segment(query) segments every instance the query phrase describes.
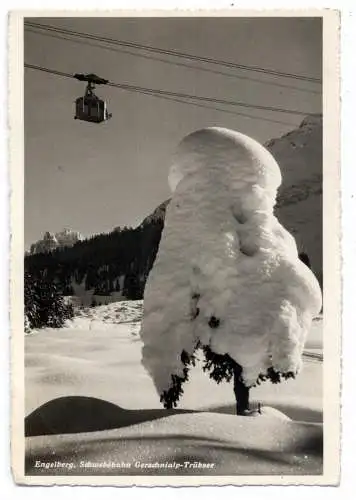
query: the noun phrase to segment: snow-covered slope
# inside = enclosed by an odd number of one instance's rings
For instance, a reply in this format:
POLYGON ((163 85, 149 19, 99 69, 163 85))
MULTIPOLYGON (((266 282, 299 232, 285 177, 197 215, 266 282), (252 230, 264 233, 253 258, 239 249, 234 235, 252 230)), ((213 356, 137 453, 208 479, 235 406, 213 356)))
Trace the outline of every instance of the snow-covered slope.
POLYGON ((218 385, 203 372, 199 363, 191 373, 178 409, 169 411, 163 409, 151 380, 140 363, 142 345, 138 333, 142 309, 142 301, 129 301, 94 308, 84 311, 64 328, 35 331, 25 337, 25 414, 26 442, 26 469, 32 475, 119 475, 172 474, 177 475, 320 474, 322 470, 322 356, 307 356, 322 348, 322 320, 314 320, 309 341, 306 346, 304 370, 298 379, 275 385, 267 382, 251 390, 251 405, 262 404, 262 417, 236 417, 232 384, 223 382, 218 385), (170 468, 140 468, 137 463, 183 463, 183 467, 177 471, 170 468), (185 461, 216 464, 210 469, 184 466, 185 461), (36 467, 36 461, 53 464, 52 468, 36 467), (112 461, 116 464, 127 463, 130 467, 110 467, 112 461), (72 463, 71 469, 63 468, 63 463, 72 463), (87 465, 80 467, 81 460, 87 465), (54 467, 56 461, 62 464, 54 467), (103 467, 105 461, 109 466, 103 467))
MULTIPOLYGON (((161 409, 165 415, 151 379, 141 364, 141 353, 142 343, 138 334, 142 316, 142 301, 122 301, 122 302, 81 310, 73 320, 69 320, 64 328, 35 330, 25 336, 25 361, 26 391, 25 411, 27 415, 43 404, 55 398, 73 395, 101 398, 112 403, 131 409, 154 408, 161 409)), ((267 382, 252 390, 252 398, 277 408, 283 405, 283 411, 294 420, 295 408, 306 410, 297 420, 322 422, 322 373, 321 369, 323 340, 322 335, 322 321, 319 317, 313 323, 305 348, 306 364, 299 378, 275 385, 267 382)), ((184 409, 221 409, 229 405, 226 411, 235 411, 234 397, 231 384, 224 382, 218 385, 209 379, 198 364, 192 371, 179 407, 184 409)))
POLYGON ((299 252, 306 252, 310 259, 312 268, 320 281, 322 277, 322 176, 323 168, 322 115, 312 115, 305 118, 299 127, 278 139, 274 139, 265 144, 279 165, 282 175, 282 183, 279 193, 276 214, 281 223, 292 233, 296 240, 299 252))

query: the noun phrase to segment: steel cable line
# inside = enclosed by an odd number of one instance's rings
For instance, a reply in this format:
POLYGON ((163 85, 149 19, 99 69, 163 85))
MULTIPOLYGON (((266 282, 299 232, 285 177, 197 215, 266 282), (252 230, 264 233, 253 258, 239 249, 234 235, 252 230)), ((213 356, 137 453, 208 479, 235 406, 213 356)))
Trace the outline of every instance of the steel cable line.
POLYGON ((49 37, 74 43, 85 45, 115 52, 129 55, 140 58, 159 62, 189 69, 199 71, 215 74, 237 79, 250 81, 268 86, 285 88, 285 89, 320 95, 321 94, 320 90, 311 89, 298 87, 273 81, 263 80, 251 77, 229 73, 210 68, 206 68, 190 65, 182 62, 178 62, 138 53, 116 47, 101 45, 98 44, 103 42, 93 42, 75 39, 67 35, 41 31, 37 31, 34 29, 29 27, 25 27, 25 31, 35 34, 49 37))
POLYGON ((207 57, 199 56, 169 49, 164 49, 147 45, 110 38, 76 31, 43 24, 25 21, 24 26, 50 31, 93 40, 101 41, 110 44, 119 45, 140 50, 172 56, 216 65, 256 72, 287 78, 321 84, 321 79, 292 73, 283 72, 258 66, 246 65, 231 62, 207 57))
MULTIPOLYGON (((237 116, 241 116, 246 118, 265 121, 284 125, 291 126, 295 126, 295 124, 289 122, 256 116, 243 113, 237 112, 232 111, 205 105, 194 102, 184 101, 186 100, 166 96, 158 95, 146 92, 138 92, 146 95, 179 103, 199 107, 204 109, 208 109, 237 116)), ((132 91, 135 92, 137 91, 132 91)))
POLYGON ((310 114, 309 112, 273 107, 258 105, 254 105, 247 103, 203 96, 195 96, 188 94, 162 90, 158 89, 150 89, 142 87, 125 84, 121 84, 110 82, 106 85, 119 88, 123 90, 134 91, 155 95, 160 95, 185 99, 196 100, 206 102, 212 102, 218 104, 228 105, 249 108, 260 110, 292 114, 303 116, 310 114))
MULTIPOLYGON (((153 89, 121 83, 108 82, 107 85, 113 87, 119 88, 119 89, 166 96, 206 102, 212 102, 218 104, 228 105, 261 110, 268 111, 305 116, 310 114, 311 112, 288 109, 277 107, 258 105, 247 103, 216 98, 201 96, 196 96, 184 93, 175 92, 158 89, 153 89)), ((74 78, 74 75, 51 69, 25 63, 26 68, 32 69, 49 73, 59 76, 74 78)))
MULTIPOLYGON (((175 102, 198 107, 217 111, 247 118, 265 121, 289 126, 293 126, 294 124, 290 122, 281 121, 270 118, 265 118, 247 114, 243 113, 236 112, 202 104, 194 102, 190 102, 185 100, 167 96, 162 95, 158 95, 154 93, 148 91, 133 89, 122 89, 127 91, 140 93, 146 95, 175 102)), ((54 70, 48 70, 42 67, 41 71, 47 72, 56 76, 68 77, 74 78, 73 75, 54 70)), ((32 69, 40 69, 32 65, 26 64, 25 63, 25 67, 32 69)))

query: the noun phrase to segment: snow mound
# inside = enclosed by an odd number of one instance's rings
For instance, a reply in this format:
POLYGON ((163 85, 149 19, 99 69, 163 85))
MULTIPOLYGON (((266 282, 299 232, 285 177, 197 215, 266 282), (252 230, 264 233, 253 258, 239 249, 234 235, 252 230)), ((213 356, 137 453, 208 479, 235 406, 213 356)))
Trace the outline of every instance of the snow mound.
POLYGON ((172 415, 158 419, 150 419, 138 424, 113 430, 31 437, 26 439, 26 473, 32 475, 151 475, 246 475, 253 474, 314 475, 322 473, 322 426, 313 424, 301 424, 275 418, 249 418, 209 413, 187 413, 172 415), (67 463, 73 464, 64 471, 59 464, 56 468, 35 467, 36 462, 67 463))
POLYGON ((299 259, 294 238, 286 231, 273 214, 277 191, 281 181, 280 170, 272 155, 261 145, 252 139, 237 132, 213 127, 196 132, 183 139, 173 159, 169 182, 174 193, 167 210, 166 219, 158 254, 145 288, 143 321, 140 334, 143 341, 142 362, 152 378, 159 394, 170 388, 172 375, 183 376, 182 350, 193 354, 198 341, 219 354, 228 354, 243 367, 243 378, 246 386, 252 386, 260 374, 273 367, 276 371, 298 373, 301 367, 303 347, 313 318, 321 309, 321 292, 317 281, 312 273, 299 259))

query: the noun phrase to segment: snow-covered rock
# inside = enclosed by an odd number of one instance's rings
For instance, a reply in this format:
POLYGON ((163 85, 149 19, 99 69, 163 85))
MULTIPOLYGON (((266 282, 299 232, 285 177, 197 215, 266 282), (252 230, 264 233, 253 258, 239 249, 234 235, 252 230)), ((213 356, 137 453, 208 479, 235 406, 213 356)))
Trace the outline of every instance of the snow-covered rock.
POLYGON ((58 246, 63 247, 72 246, 79 241, 83 240, 83 239, 82 235, 78 232, 67 229, 62 230, 64 231, 58 232, 57 232, 55 236, 58 242, 58 246))
POLYGON ((35 243, 31 245, 30 252, 31 254, 42 253, 47 253, 52 251, 56 248, 58 247, 58 243, 56 239, 55 235, 47 231, 47 232, 44 233, 43 239, 39 240, 35 243))
POLYGON ((237 132, 213 127, 196 132, 186 137, 179 146, 173 160, 169 178, 170 186, 174 192, 167 210, 165 224, 157 257, 146 285, 144 300, 144 312, 141 335, 143 341, 142 362, 152 378, 159 394, 170 388, 172 375, 183 376, 182 350, 192 354, 198 341, 209 346, 218 354, 228 354, 243 367, 243 377, 247 386, 253 385, 259 375, 271 367, 283 373, 299 371, 304 343, 313 317, 319 312, 321 305, 321 292, 317 281, 312 273, 299 259, 295 240, 281 225, 273 213, 278 188, 281 182, 281 174, 277 163, 267 149, 252 139, 237 132))
POLYGON ((47 253, 59 248, 69 247, 72 246, 79 241, 82 241, 83 239, 82 235, 78 232, 73 231, 68 229, 65 229, 62 231, 54 234, 49 232, 48 231, 44 233, 43 239, 39 240, 31 245, 30 254, 43 253, 47 253))

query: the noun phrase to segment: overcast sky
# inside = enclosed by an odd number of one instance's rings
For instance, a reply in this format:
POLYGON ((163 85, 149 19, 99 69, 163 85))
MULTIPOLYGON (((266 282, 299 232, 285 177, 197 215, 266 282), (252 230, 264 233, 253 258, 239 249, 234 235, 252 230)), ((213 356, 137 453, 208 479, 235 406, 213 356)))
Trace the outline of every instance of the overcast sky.
MULTIPOLYGON (((109 87, 98 87, 97 94, 106 99, 113 118, 106 123, 97 125, 74 120, 74 99, 84 93, 84 84, 73 79, 60 77, 25 68, 25 248, 49 230, 56 233, 66 227, 81 232, 84 236, 112 230, 116 226, 135 226, 159 204, 169 197, 167 178, 171 153, 183 136, 201 127, 217 125, 235 129, 264 142, 273 137, 278 137, 299 125, 302 116, 212 104, 203 104, 259 117, 286 121, 289 126, 179 103, 109 87)), ((321 86, 317 84, 223 67, 139 51, 78 40, 69 41, 25 30, 24 43, 25 62, 67 73, 95 73, 114 82, 275 107, 295 109, 308 113, 321 113, 321 86), (176 66, 152 59, 153 57, 181 64, 176 66), (279 87, 276 83, 301 89, 279 87), (213 73, 205 70, 213 70, 231 75, 213 73)), ((322 28, 320 19, 306 18, 126 18, 89 18, 35 19, 30 21, 68 29, 232 62, 318 78, 322 77, 322 28)))

